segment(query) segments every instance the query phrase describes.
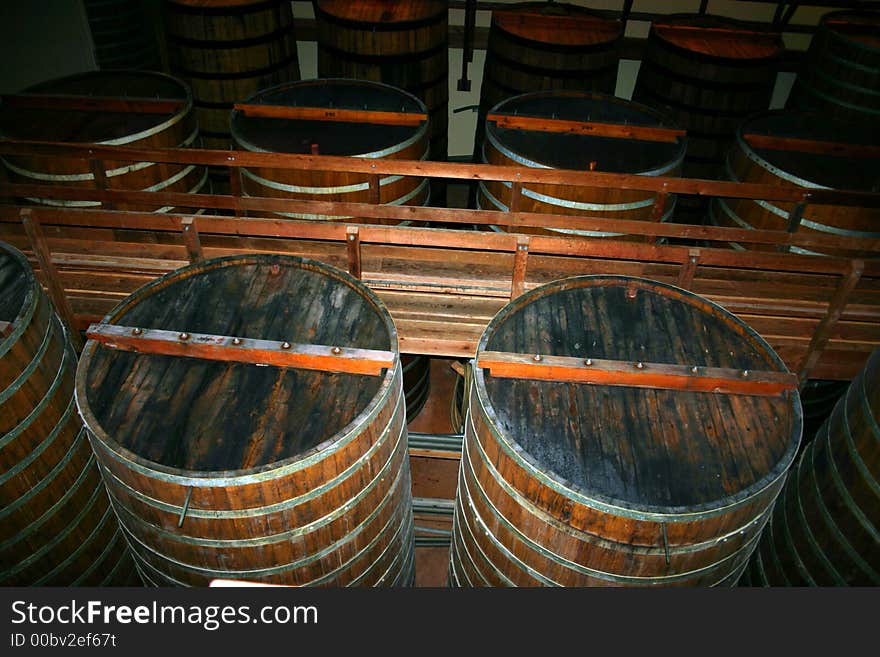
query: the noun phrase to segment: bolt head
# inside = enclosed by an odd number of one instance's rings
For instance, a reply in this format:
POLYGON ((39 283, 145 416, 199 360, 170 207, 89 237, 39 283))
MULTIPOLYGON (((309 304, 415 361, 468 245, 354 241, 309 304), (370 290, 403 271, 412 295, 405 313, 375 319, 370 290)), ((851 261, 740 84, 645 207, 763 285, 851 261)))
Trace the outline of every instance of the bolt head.
POLYGON ((593 362, 591 358, 588 358, 584 360, 584 364, 587 366, 592 366, 593 362))
POLYGON ((289 349, 291 348, 291 344, 289 342, 285 341, 280 344, 281 349, 289 349))
POLYGON ((539 362, 542 360, 542 356, 540 354, 536 354, 532 357, 535 362, 539 362))
POLYGON ((341 354, 342 350, 340 347, 336 346, 331 349, 331 350, 334 355, 336 355, 341 354))
POLYGON ((191 335, 185 332, 180 332, 182 333, 179 333, 178 337, 181 341, 185 341, 189 339, 191 335))
POLYGON ((142 334, 143 332, 144 331, 140 328, 135 328, 132 330, 132 334, 136 336, 138 336, 142 334))
POLYGON ((232 339, 232 344, 237 346, 242 344, 242 339, 237 337, 236 337, 232 339))
POLYGON ((640 361, 636 363, 636 368, 639 369, 644 369, 644 363, 641 361, 640 361))

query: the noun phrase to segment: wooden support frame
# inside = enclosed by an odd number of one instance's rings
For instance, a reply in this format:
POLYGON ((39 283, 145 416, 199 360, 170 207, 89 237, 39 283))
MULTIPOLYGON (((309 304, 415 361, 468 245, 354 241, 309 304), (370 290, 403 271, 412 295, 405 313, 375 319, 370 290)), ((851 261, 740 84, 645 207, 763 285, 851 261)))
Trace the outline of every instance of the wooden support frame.
POLYGON ((531 355, 489 351, 478 354, 477 366, 486 370, 496 378, 515 378, 597 385, 676 390, 694 392, 771 396, 798 389, 797 375, 785 372, 737 370, 701 366, 553 356, 538 354, 531 355))
POLYGON ((833 156, 849 158, 880 158, 880 147, 866 144, 856 144, 794 138, 776 137, 752 133, 746 133, 742 138, 754 149, 761 149, 820 154, 824 156, 833 156))
POLYGON ((150 354, 244 363, 266 366, 285 367, 332 372, 378 376, 386 369, 394 366, 396 359, 394 352, 334 346, 281 342, 258 339, 201 334, 104 324, 91 324, 86 333, 87 338, 100 343, 107 348, 144 354, 150 354))
POLYGON ((186 106, 185 100, 176 99, 108 97, 59 94, 28 94, 7 94, 0 96, 0 103, 9 108, 32 110, 73 111, 105 113, 109 112, 151 114, 175 114, 186 106))
POLYGON ((362 276, 361 251, 359 227, 355 226, 348 226, 346 229, 346 238, 349 273, 355 278, 360 280, 362 276))
POLYGON ((183 237, 190 263, 195 263, 204 259, 200 238, 192 217, 186 217, 181 220, 181 228, 183 237))
POLYGON ((486 120, 493 122, 500 128, 515 129, 531 131, 589 135, 598 137, 619 138, 643 141, 674 143, 686 135, 686 131, 678 129, 638 126, 634 125, 585 121, 568 120, 495 113, 487 114, 486 120))

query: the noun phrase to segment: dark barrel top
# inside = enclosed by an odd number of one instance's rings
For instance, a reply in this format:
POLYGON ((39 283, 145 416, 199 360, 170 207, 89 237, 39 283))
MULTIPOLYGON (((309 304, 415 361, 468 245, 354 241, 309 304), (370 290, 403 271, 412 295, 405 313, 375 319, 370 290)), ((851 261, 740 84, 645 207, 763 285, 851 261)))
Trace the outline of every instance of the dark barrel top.
POLYGON ((862 191, 880 191, 880 162, 875 158, 858 158, 827 153, 813 153, 796 150, 754 149, 743 140, 743 135, 756 134, 779 137, 858 145, 880 145, 880 129, 830 116, 789 110, 774 110, 755 115, 743 122, 738 131, 739 146, 755 161, 780 177, 798 185, 862 191))
POLYGON ((607 19, 580 6, 564 3, 527 2, 514 4, 508 8, 492 10, 492 21, 494 25, 519 38, 555 46, 591 46, 610 43, 618 39, 624 31, 620 21, 607 19))
MULTIPOLYGON (((614 506, 652 513, 700 512, 721 508, 756 494, 783 474, 793 460, 801 437, 802 413, 798 395, 767 397, 497 378, 476 369, 474 386, 490 421, 527 463, 573 493, 614 506)), ((755 332, 721 308, 691 293, 657 282, 621 276, 585 276, 563 280, 534 289, 509 304, 490 322, 480 341, 477 352, 492 351, 758 370, 786 371, 783 362, 755 332), (627 286, 635 287, 635 299, 627 299, 627 286)))
MULTIPOLYGON (((12 324, 16 323, 23 312, 28 294, 33 288, 34 280, 33 274, 24 256, 8 244, 0 242, 0 321, 12 324)), ((0 333, 0 356, 2 356, 2 333, 0 333)))
POLYGON ((823 16, 820 25, 831 31, 838 37, 858 45, 868 51, 872 51, 876 54, 880 54, 880 12, 863 10, 845 10, 827 13, 823 16))
MULTIPOLYGON (((411 144, 426 133, 426 121, 417 126, 381 125, 357 122, 345 122, 253 117, 236 110, 231 114, 231 132, 236 142, 247 150, 307 154, 311 153, 312 144, 316 144, 321 155, 381 157, 411 144)), ((287 83, 260 92, 248 99, 247 103, 299 107, 415 113, 427 113, 426 107, 418 98, 398 88, 376 82, 331 78, 287 83)))
MULTIPOLYGON (((120 447, 137 457, 172 470, 204 471, 239 471, 272 466, 303 455, 325 441, 337 438, 361 414, 376 408, 387 391, 393 371, 383 376, 366 376, 115 351, 90 341, 84 350, 77 376, 79 406, 89 429, 117 451, 120 447)), ((346 273, 318 262, 292 256, 260 255, 219 258, 177 270, 139 289, 105 318, 105 322, 127 326, 268 340, 397 351, 397 335, 387 311, 375 295, 346 273)))
POLYGON ((753 23, 746 23, 725 17, 708 14, 679 14, 665 17, 653 22, 651 28, 653 35, 674 48, 709 58, 739 60, 757 60, 776 57, 784 52, 784 44, 780 34, 769 30, 763 31, 753 23))
POLYGON ((174 77, 159 73, 143 71, 95 71, 48 81, 30 87, 19 93, 30 95, 86 96, 118 99, 183 101, 179 110, 162 113, 149 113, 114 111, 51 110, 16 108, 0 105, 0 136, 17 139, 70 142, 99 143, 122 145, 169 127, 185 115, 192 105, 192 95, 187 85, 174 77))
POLYGON ((318 0, 315 4, 317 12, 331 16, 344 21, 355 23, 370 23, 395 25, 400 23, 404 24, 422 21, 426 19, 435 19, 447 11, 447 3, 442 0, 409 0, 402 2, 398 0, 359 0, 355 2, 348 0, 318 0))
MULTIPOLYGON (((680 139, 673 143, 645 141, 559 132, 503 128, 492 122, 487 122, 487 137, 502 153, 526 166, 588 170, 591 162, 597 162, 599 171, 614 173, 651 173, 670 170, 680 163, 685 151, 685 139, 680 139)), ((548 91, 523 94, 504 100, 493 108, 490 113, 574 121, 627 124, 636 126, 675 128, 661 112, 637 103, 598 93, 558 91, 548 91)))

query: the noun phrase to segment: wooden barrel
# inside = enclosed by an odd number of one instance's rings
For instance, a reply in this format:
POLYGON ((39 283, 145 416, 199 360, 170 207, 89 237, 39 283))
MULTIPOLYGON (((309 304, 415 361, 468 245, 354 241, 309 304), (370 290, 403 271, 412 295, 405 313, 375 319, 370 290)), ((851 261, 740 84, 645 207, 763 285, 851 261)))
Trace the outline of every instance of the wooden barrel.
POLYGON ((140 585, 134 570, 131 554, 112 509, 73 401, 76 356, 62 325, 23 254, 0 241, 0 583, 4 586, 140 585))
POLYGON ((759 26, 712 15, 674 15, 653 21, 633 93, 633 100, 669 110, 673 119, 688 132, 688 146, 683 175, 698 178, 716 178, 722 176, 724 154, 734 138, 737 126, 749 114, 768 109, 776 78, 776 63, 784 48, 780 35, 759 26))
POLYGON ((333 78, 353 78, 380 82, 406 90, 421 99, 427 107, 430 117, 430 160, 446 160, 448 147, 448 9, 445 0, 363 0, 356 2, 345 0, 318 0, 314 3, 318 34, 318 76, 333 78))
POLYGON ((136 69, 157 70, 162 68, 155 29, 145 9, 143 0, 84 0, 83 5, 85 9, 94 48, 95 59, 100 69, 136 69))
POLYGON ((229 117, 233 104, 251 96, 259 90, 285 82, 299 79, 300 75, 291 3, 286 0, 166 0, 164 5, 170 65, 172 72, 188 81, 193 90, 202 144, 206 148, 228 149, 230 145, 229 117))
MULTIPOLYGON (((180 80, 160 73, 141 71, 101 71, 80 74, 38 84, 15 96, 7 96, 0 108, 0 136, 7 138, 56 142, 68 142, 148 148, 179 148, 193 146, 198 132, 190 89, 180 80)), ((88 161, 66 157, 31 155, 8 155, 3 158, 10 179, 16 183, 94 188, 105 183, 108 190, 120 190, 195 193, 201 190, 207 179, 206 168, 193 165, 104 160, 103 165, 103 181, 97 181, 88 161)), ((95 201, 54 200, 50 198, 30 197, 31 202, 69 207, 98 207, 102 203, 95 201)), ((164 212, 173 211, 174 207, 127 203, 114 203, 114 209, 164 212)))
MULTIPOLYGON (((880 166, 876 157, 854 157, 851 152, 866 144, 880 146, 880 132, 860 129, 857 125, 822 115, 784 110, 777 110, 758 114, 743 122, 738 130, 736 144, 729 152, 726 165, 726 177, 732 181, 814 189, 834 189, 877 192, 880 187, 880 166), (786 140, 803 140, 814 147, 804 147, 786 140)), ((798 232, 821 235, 876 239, 880 236, 880 209, 837 205, 808 205, 797 228, 798 232)), ((713 224, 743 228, 789 230, 789 214, 795 204, 762 200, 715 198, 710 205, 710 219, 713 224)), ((825 249, 820 252, 827 255, 861 256, 862 252, 825 249)), ((773 246, 747 245, 750 250, 774 250, 773 246)), ((793 252, 815 254, 819 252, 791 246, 793 252)), ((744 248, 734 243, 734 248, 744 248)))
MULTIPOLYGON (((202 336, 226 336, 227 349, 263 350, 248 362, 172 356, 116 350, 90 339, 85 347, 77 373, 77 403, 121 521, 146 582, 158 585, 204 585, 216 578, 298 585, 390 585, 410 583, 413 576, 413 531, 406 427, 396 330, 386 309, 374 294, 348 274, 321 263, 291 256, 258 255, 217 258, 177 270, 141 288, 105 317, 106 322, 140 329, 140 336, 151 336, 149 329, 173 331, 177 342, 181 331, 192 347, 222 341, 202 336), (340 370, 272 365, 285 354, 323 354, 332 360, 331 347, 339 347, 340 370), (381 350, 392 364, 373 375, 341 370, 360 350, 381 350)), ((312 366, 307 358, 295 362, 312 366)))
POLYGON ((430 392, 430 373, 431 359, 423 355, 407 355, 401 357, 402 366, 403 384, 407 422, 412 421, 424 407, 430 392))
POLYGON ((483 141, 484 119, 491 108, 507 98, 534 91, 558 89, 590 91, 611 94, 615 92, 619 57, 618 46, 624 32, 620 20, 606 19, 582 7, 565 3, 551 3, 526 2, 514 4, 507 8, 493 10, 486 53, 475 142, 475 161, 479 161, 479 148, 483 141))
MULTIPOLYGON (((232 112, 231 129, 236 148, 249 151, 331 155, 370 158, 418 160, 427 158, 428 122, 424 118, 413 125, 373 124, 370 119, 338 120, 322 120, 311 115, 294 118, 272 118, 250 115, 245 111, 236 110, 232 112)), ((327 117, 345 110, 425 115, 425 106, 419 99, 401 90, 382 84, 365 81, 320 79, 288 83, 260 92, 247 101, 247 105, 266 105, 295 110, 299 107, 326 110, 327 117)), ((241 170, 244 195, 326 201, 371 202, 368 174, 248 167, 241 170)), ((418 177, 384 176, 379 181, 379 202, 392 205, 426 205, 430 192, 427 179, 418 177)), ((289 212, 283 216, 305 219, 358 221, 353 217, 318 215, 313 213, 289 212)), ((368 223, 384 223, 379 220, 364 220, 368 223)))
POLYGON ((803 423, 797 389, 761 394, 744 381, 771 378, 786 370, 782 361, 759 335, 721 307, 677 287, 625 276, 585 276, 565 279, 533 289, 512 301, 491 320, 478 344, 461 465, 451 557, 451 580, 454 585, 671 586, 734 584, 752 552, 798 447, 803 423), (717 367, 719 379, 707 385, 699 378, 707 375, 717 367), (666 373, 678 380, 661 389, 666 373))
MULTIPOLYGON (((548 131, 540 127, 505 126, 488 120, 482 154, 482 162, 497 165, 584 170, 652 176, 675 176, 679 173, 685 150, 685 140, 681 137, 672 142, 650 141, 626 137, 598 136, 595 131, 582 133, 548 131)), ((551 91, 525 94, 502 101, 491 110, 491 115, 505 115, 600 124, 625 124, 650 128, 670 128, 668 120, 658 111, 640 104, 601 94, 582 92, 551 91)), ((529 183, 522 185, 519 211, 637 220, 652 220, 656 192, 598 187, 578 187, 529 183)), ((508 211, 510 203, 512 183, 480 181, 476 206, 481 209, 508 211)), ((517 227, 517 232, 588 235, 594 237, 621 237, 617 232, 517 227)), ((666 220, 674 210, 675 201, 673 196, 667 203, 661 219, 666 220)))
POLYGON ((865 123, 877 120, 880 116, 880 11, 833 11, 823 17, 813 38, 801 69, 798 73, 785 107, 815 111, 865 123))
POLYGON ((787 482, 748 568, 750 584, 756 586, 880 586, 880 470, 880 426, 880 350, 875 350, 815 438, 805 449, 787 482))

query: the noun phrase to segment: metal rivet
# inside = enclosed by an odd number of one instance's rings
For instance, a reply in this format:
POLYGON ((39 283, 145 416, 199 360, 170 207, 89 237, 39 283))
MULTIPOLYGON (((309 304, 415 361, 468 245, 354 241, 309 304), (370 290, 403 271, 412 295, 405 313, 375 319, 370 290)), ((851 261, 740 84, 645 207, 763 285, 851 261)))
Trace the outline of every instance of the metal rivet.
POLYGON ((181 341, 185 341, 189 339, 190 335, 185 332, 183 332, 178 335, 178 337, 181 341))
POLYGON ((696 365, 691 368, 691 372, 695 374, 698 373, 698 365, 697 367, 696 365))
POLYGON ((644 363, 640 361, 636 363, 636 368, 639 369, 644 369, 644 363))
POLYGON ((332 353, 336 355, 341 354, 342 350, 340 347, 336 346, 331 349, 332 353))
POLYGON ((353 241, 355 240, 355 236, 354 234, 350 234, 348 237, 349 241, 353 241))
POLYGON ((539 362, 542 360, 542 356, 540 354, 536 354, 532 357, 535 362, 539 362))
POLYGON ((584 364, 587 366, 592 366, 593 362, 591 358, 588 358, 584 360, 584 364))
POLYGON ((626 298, 629 299, 635 299, 637 295, 637 291, 635 287, 628 287, 626 290, 626 298))
POLYGON ((743 370, 742 375, 743 378, 745 378, 749 376, 749 370, 745 369, 747 370, 743 370))
POLYGON ((238 346, 239 344, 240 346, 242 342, 241 338, 236 337, 232 339, 232 344, 238 346))
POLYGON ((138 328, 134 328, 132 331, 132 334, 138 336, 136 335, 140 335, 143 333, 142 329, 138 328))
POLYGON ((282 349, 289 349, 291 348, 291 344, 289 342, 285 341, 280 344, 282 349))

